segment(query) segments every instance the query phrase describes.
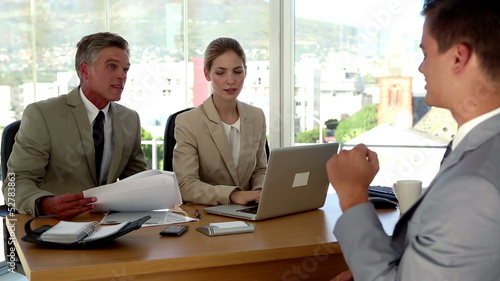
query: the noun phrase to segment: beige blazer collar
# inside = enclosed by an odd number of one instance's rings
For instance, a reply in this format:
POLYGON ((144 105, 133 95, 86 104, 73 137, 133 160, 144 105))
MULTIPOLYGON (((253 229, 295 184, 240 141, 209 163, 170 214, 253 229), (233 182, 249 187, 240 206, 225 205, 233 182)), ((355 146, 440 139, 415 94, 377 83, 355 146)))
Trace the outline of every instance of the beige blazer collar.
POLYGON ((240 160, 237 170, 236 168, 225 132, 219 115, 213 102, 212 95, 202 104, 203 109, 207 116, 206 124, 215 143, 223 159, 228 170, 236 185, 240 186, 240 179, 244 179, 250 168, 253 172, 253 167, 248 159, 253 159, 251 153, 251 144, 246 140, 251 140, 254 138, 250 135, 253 130, 254 122, 249 116, 249 113, 245 104, 237 100, 237 105, 240 116, 241 132, 241 141, 240 160))
MULTIPOLYGON (((95 165, 95 155, 92 134, 92 130, 88 121, 87 113, 84 105, 79 93, 79 88, 74 88, 67 96, 67 102, 68 106, 72 107, 72 112, 76 122, 82 145, 81 149, 82 149, 86 156, 88 169, 89 169, 94 178, 96 186, 99 185, 96 178, 95 165)), ((117 172, 121 158, 121 153, 123 149, 123 142, 124 134, 122 120, 119 108, 113 102, 110 103, 109 112, 113 121, 113 151, 107 180, 108 184, 118 177, 117 172)))
POLYGON ((76 129, 79 133, 82 146, 81 148, 86 156, 87 162, 87 166, 94 178, 97 187, 96 173, 95 170, 95 158, 94 147, 93 143, 92 132, 88 119, 85 107, 79 93, 79 88, 77 87, 70 92, 67 96, 67 102, 68 106, 72 107, 72 113, 78 128, 76 129))
POLYGON ((249 178, 252 173, 254 172, 256 155, 254 148, 259 145, 258 140, 258 136, 254 136, 255 116, 251 116, 249 110, 249 106, 244 103, 238 101, 237 104, 240 115, 241 140, 240 151, 240 159, 238 167, 238 175, 240 175, 240 178, 249 178))
POLYGON ((227 138, 225 134, 223 126, 220 118, 213 102, 212 95, 202 104, 203 109, 207 116, 206 124, 213 139, 224 161, 224 163, 236 185, 239 185, 239 180, 234 161, 231 152, 227 138))
POLYGON ((110 102, 109 112, 111 116, 113 124, 112 123, 113 148, 110 166, 107 179, 107 183, 113 182, 120 176, 118 173, 119 163, 120 165, 123 150, 124 130, 124 125, 122 122, 123 118, 123 114, 130 114, 129 112, 125 113, 120 111, 121 107, 117 106, 114 102, 110 102))

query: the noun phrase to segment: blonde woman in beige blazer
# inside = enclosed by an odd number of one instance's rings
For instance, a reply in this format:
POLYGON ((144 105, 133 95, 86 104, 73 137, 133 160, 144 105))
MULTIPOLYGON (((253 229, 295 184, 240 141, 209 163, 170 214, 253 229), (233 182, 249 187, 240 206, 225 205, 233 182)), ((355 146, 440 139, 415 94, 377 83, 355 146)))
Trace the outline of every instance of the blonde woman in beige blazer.
POLYGON ((267 161, 265 149, 266 139, 266 128, 264 112, 260 109, 243 103, 237 100, 246 76, 246 59, 243 49, 236 40, 229 38, 219 38, 211 42, 205 53, 204 72, 206 79, 211 82, 212 94, 203 104, 192 110, 181 114, 176 118, 175 137, 177 142, 174 152, 173 167, 178 179, 184 202, 212 205, 235 203, 244 204, 259 200, 267 165, 267 161))

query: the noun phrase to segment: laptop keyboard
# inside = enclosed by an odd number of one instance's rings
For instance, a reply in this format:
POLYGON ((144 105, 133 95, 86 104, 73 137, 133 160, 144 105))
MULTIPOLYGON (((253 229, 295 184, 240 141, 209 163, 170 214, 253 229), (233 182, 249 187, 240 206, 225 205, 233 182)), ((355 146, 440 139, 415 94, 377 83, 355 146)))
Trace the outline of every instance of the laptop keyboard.
POLYGON ((257 214, 257 210, 258 206, 254 206, 252 207, 247 208, 236 210, 239 212, 241 212, 253 214, 257 214))
POLYGON ((389 199, 395 201, 397 201, 397 199, 394 193, 393 188, 388 186, 373 185, 368 187, 368 192, 370 196, 375 197, 381 197, 389 199))

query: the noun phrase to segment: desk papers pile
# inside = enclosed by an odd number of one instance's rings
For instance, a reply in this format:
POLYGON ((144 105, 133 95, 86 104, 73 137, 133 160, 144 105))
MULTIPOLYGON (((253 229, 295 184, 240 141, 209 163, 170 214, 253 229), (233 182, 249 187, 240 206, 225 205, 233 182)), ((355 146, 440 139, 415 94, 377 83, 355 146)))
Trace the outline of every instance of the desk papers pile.
POLYGON ((83 191, 85 197, 96 197, 95 207, 91 212, 107 212, 111 211, 120 212, 127 212, 148 211, 164 209, 174 209, 179 207, 182 203, 181 195, 176 177, 174 172, 159 170, 146 170, 118 182, 97 187, 83 191))

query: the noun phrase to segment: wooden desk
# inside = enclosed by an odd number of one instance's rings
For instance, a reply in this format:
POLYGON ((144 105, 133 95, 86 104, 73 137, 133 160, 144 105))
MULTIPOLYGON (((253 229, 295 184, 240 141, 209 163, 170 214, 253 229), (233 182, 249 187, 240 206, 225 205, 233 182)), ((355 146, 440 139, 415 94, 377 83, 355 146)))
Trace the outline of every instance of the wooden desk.
MULTIPOLYGON (((43 248, 37 245, 22 241, 21 237, 25 235, 24 224, 31 217, 27 215, 18 215, 9 222, 15 224, 16 246, 25 271, 31 281, 43 280, 291 280, 328 280, 347 268, 336 239, 332 233, 335 223, 341 213, 336 194, 330 194, 323 208, 316 210, 263 221, 255 222, 255 233, 209 237, 195 230, 197 226, 205 226, 212 222, 220 222, 234 220, 226 217, 207 214, 201 211, 203 216, 200 221, 187 223, 191 227, 182 237, 163 237, 157 234, 166 226, 144 227, 112 241, 108 247, 89 250, 60 250, 43 248)), ((399 211, 393 210, 378 212, 386 232, 390 233, 399 217, 399 211)), ((40 219, 33 222, 32 227, 36 228, 44 224, 54 224, 58 221, 54 219, 40 219)), ((103 215, 93 214, 85 214, 74 220, 85 221, 95 219, 99 220, 103 215)), ((202 206, 185 205, 181 208, 193 217, 196 208, 201 210, 202 206)))

